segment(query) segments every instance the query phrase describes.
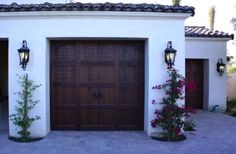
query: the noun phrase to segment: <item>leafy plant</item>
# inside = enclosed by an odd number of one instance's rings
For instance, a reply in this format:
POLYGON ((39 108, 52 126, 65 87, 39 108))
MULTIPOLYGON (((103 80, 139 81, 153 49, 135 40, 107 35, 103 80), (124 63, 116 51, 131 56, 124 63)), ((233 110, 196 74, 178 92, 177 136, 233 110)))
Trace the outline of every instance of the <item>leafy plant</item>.
POLYGON ((180 5, 181 0, 172 0, 172 4, 175 5, 180 5))
POLYGON ((193 118, 187 118, 185 119, 184 128, 183 127, 184 131, 195 131, 196 124, 194 123, 193 118))
POLYGON ((236 108, 236 100, 229 100, 228 99, 227 104, 226 112, 231 112, 229 111, 233 108, 236 108))
POLYGON ((236 17, 233 17, 231 20, 232 25, 233 23, 234 30, 236 30, 236 17))
MULTIPOLYGON (((184 90, 185 86, 191 88, 190 91, 192 91, 195 86, 193 86, 191 81, 191 86, 187 86, 187 84, 184 77, 177 72, 174 68, 170 68, 168 72, 170 79, 168 80, 163 84, 154 86, 152 89, 159 90, 164 90, 164 91, 166 95, 162 100, 160 103, 164 107, 160 110, 156 110, 155 113, 155 117, 151 122, 152 127, 161 127, 163 131, 162 133, 161 133, 164 138, 167 138, 167 140, 172 140, 179 137, 181 134, 181 129, 187 123, 184 119, 184 117, 187 118, 191 117, 191 113, 195 113, 195 110, 191 107, 184 107, 186 106, 179 107, 176 102, 179 100, 183 100, 185 98, 184 94, 184 90)), ((153 104, 157 104, 155 100, 152 101, 153 104)))
POLYGON ((35 85, 33 81, 28 79, 28 74, 25 74, 22 76, 17 75, 19 79, 18 80, 19 85, 21 86, 22 90, 16 93, 18 95, 19 99, 18 101, 17 99, 18 106, 15 107, 15 109, 16 113, 10 115, 10 119, 13 123, 13 124, 18 126, 20 129, 18 132, 19 136, 20 134, 20 139, 22 142, 26 142, 30 140, 31 138, 29 129, 31 125, 35 120, 39 120, 40 118, 39 116, 31 117, 29 117, 30 110, 32 110, 39 101, 39 100, 34 101, 32 100, 33 94, 34 91, 42 85, 35 85))
POLYGON ((231 65, 228 65, 227 68, 227 72, 228 74, 232 74, 236 73, 236 67, 231 65))
POLYGON ((230 74, 236 73, 236 67, 234 66, 235 64, 234 60, 233 62, 234 58, 234 57, 230 55, 227 56, 229 60, 228 59, 227 66, 227 73, 230 74))

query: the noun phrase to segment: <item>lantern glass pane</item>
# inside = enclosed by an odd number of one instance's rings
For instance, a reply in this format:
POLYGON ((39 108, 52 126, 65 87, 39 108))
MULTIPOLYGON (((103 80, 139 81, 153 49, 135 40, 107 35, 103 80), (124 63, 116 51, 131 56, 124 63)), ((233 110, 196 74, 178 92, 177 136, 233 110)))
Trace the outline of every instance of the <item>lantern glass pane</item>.
POLYGON ((170 53, 167 53, 166 56, 168 62, 170 62, 170 53))
POLYGON ((173 53, 168 54, 170 55, 170 62, 173 63, 174 63, 175 54, 173 53))
POLYGON ((29 53, 28 52, 26 53, 25 54, 24 60, 28 62, 29 53))
POLYGON ((220 65, 219 68, 220 72, 223 72, 225 67, 222 65, 220 65))
POLYGON ((21 52, 19 53, 20 57, 20 61, 22 62, 24 60, 25 54, 24 52, 21 52))

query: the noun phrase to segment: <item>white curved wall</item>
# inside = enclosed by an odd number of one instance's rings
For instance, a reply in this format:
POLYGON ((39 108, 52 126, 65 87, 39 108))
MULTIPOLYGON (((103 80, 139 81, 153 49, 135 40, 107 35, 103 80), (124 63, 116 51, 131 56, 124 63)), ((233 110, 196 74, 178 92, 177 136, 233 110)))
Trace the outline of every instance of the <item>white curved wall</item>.
POLYGON ((224 72, 223 76, 219 76, 218 72, 216 70, 216 65, 218 61, 219 58, 222 58, 224 63, 226 63, 226 53, 227 49, 226 45, 227 39, 219 39, 221 38, 216 39, 206 38, 207 39, 201 38, 186 38, 186 58, 193 59, 203 59, 204 61, 204 105, 204 109, 209 109, 209 110, 215 105, 220 105, 221 110, 224 111, 226 108, 226 96, 227 98, 226 81, 227 76, 224 72))
MULTIPOLYGON (((17 49, 21 47, 22 40, 26 40, 31 51, 30 60, 27 66, 26 72, 29 73, 29 77, 37 83, 41 83, 42 85, 35 94, 34 99, 40 99, 40 103, 33 109, 32 115, 38 115, 42 117, 31 126, 32 136, 43 137, 50 131, 50 105, 49 68, 50 64, 49 57, 49 39, 80 38, 98 38, 142 39, 146 39, 145 64, 145 119, 144 123, 145 131, 149 136, 153 130, 149 122, 153 119, 155 107, 152 104, 152 99, 159 99, 163 97, 163 94, 152 90, 152 86, 162 83, 166 80, 166 65, 164 61, 164 52, 167 42, 171 40, 173 42, 173 46, 178 52, 176 59, 176 67, 183 75, 185 72, 185 53, 184 20, 189 14, 144 13, 108 12, 52 12, 44 12, 24 13, 0 13, 0 25, 1 29, 0 38, 9 38, 9 110, 10 114, 14 112, 14 108, 16 104, 17 96, 13 94, 18 91, 20 87, 17 83, 15 74, 23 74, 24 72, 19 65, 17 49)), ((17 128, 10 122, 10 136, 16 136, 17 128)), ((178 102, 182 104, 185 102, 178 102)))

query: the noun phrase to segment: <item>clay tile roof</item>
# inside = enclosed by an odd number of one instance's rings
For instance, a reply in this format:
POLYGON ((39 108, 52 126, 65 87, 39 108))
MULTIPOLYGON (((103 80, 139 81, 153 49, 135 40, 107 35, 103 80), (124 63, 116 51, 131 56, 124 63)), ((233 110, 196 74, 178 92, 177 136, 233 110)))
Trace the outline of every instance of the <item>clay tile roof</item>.
POLYGON ((81 2, 74 3, 58 4, 54 4, 46 2, 47 3, 39 4, 21 4, 13 3, 9 5, 4 4, 0 4, 0 12, 12 12, 41 11, 122 11, 143 12, 157 12, 178 13, 189 13, 193 16, 195 12, 194 13, 195 8, 194 7, 184 6, 171 6, 155 4, 145 4, 147 3, 139 4, 134 4, 114 3, 108 3, 110 2, 102 3, 79 3, 81 2))
POLYGON ((195 37, 212 38, 228 38, 233 40, 234 39, 234 35, 233 34, 229 34, 221 31, 213 30, 213 31, 208 28, 207 28, 204 26, 186 26, 185 29, 185 36, 188 37, 195 37))

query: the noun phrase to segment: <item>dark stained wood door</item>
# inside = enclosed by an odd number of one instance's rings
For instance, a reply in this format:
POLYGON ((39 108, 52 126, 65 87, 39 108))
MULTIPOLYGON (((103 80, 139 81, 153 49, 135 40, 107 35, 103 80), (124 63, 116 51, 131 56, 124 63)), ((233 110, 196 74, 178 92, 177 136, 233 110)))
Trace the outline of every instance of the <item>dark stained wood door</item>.
POLYGON ((186 78, 187 82, 191 81, 195 81, 194 82, 196 86, 196 88, 195 90, 191 92, 186 89, 186 98, 185 100, 186 106, 191 106, 195 108, 196 109, 203 109, 203 68, 203 60, 195 59, 187 59, 186 62, 186 78))
POLYGON ((143 129, 144 105, 144 43, 141 41, 51 41, 51 123, 52 129, 59 130, 133 130, 143 129))

